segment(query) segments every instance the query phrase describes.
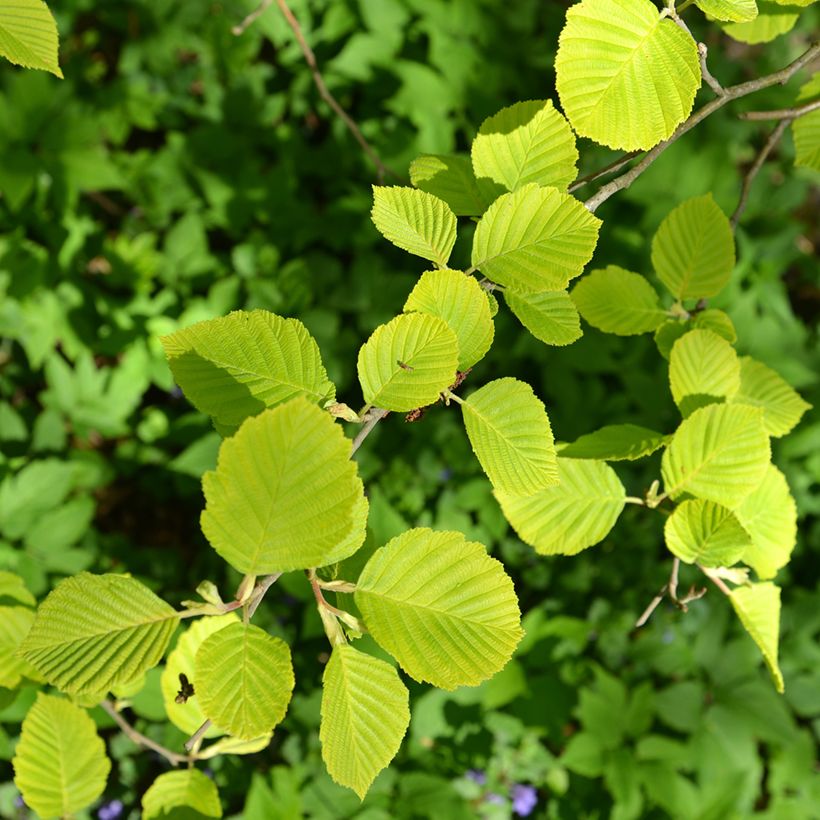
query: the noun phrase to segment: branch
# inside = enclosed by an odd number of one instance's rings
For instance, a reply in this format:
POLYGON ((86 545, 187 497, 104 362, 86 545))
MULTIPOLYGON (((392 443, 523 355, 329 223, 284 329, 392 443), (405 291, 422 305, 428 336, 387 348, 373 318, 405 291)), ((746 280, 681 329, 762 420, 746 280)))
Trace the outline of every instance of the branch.
POLYGON ((706 45, 702 42, 698 42, 697 45, 700 62, 702 77, 717 96, 720 97, 725 95, 726 91, 719 81, 712 75, 708 68, 707 62, 708 50, 706 45))
POLYGON ((784 69, 767 76, 726 88, 723 95, 708 103, 684 121, 668 139, 660 143, 646 153, 640 162, 627 172, 606 184, 584 203, 590 212, 594 212, 604 202, 616 193, 630 186, 670 145, 713 113, 731 101, 777 84, 785 84, 796 73, 820 54, 820 43, 814 43, 806 52, 784 69))
POLYGON ((688 604, 703 597, 706 593, 706 588, 696 589, 694 584, 684 596, 679 597, 677 591, 679 577, 680 559, 676 557, 673 560, 672 568, 669 579, 662 587, 635 623, 635 628, 640 628, 648 621, 652 614, 667 594, 671 601, 684 613, 688 611, 688 604))
POLYGON ((367 419, 359 432, 353 440, 352 446, 351 457, 356 452, 367 437, 379 422, 390 413, 386 410, 374 408, 369 411, 367 419))
POLYGON ((256 21, 271 5, 274 0, 261 0, 259 6, 245 17, 241 22, 232 28, 232 33, 237 36, 242 35, 246 29, 256 21))
POLYGON ((786 109, 767 111, 758 111, 746 112, 739 114, 740 118, 746 120, 767 120, 794 119, 816 110, 820 109, 820 98, 800 106, 786 109))
POLYGON ((638 150, 623 155, 598 171, 590 173, 578 179, 568 188, 568 192, 571 193, 589 183, 601 177, 619 170, 630 162, 634 158, 640 154, 638 150))
POLYGON ((150 749, 158 753, 174 766, 193 761, 195 757, 176 753, 155 742, 132 727, 121 715, 112 701, 105 699, 100 704, 101 708, 113 719, 125 735, 137 745, 150 749))
POLYGON ((213 722, 209 719, 206 719, 203 723, 189 739, 184 744, 186 749, 191 750, 200 742, 205 734, 211 726, 213 722))

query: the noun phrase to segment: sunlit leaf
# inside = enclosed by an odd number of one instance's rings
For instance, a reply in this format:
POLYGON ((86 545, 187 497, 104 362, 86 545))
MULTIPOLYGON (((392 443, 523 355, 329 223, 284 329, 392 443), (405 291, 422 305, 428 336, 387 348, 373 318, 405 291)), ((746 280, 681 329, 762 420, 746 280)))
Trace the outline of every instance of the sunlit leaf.
POLYGON ((758 10, 755 0, 694 0, 697 6, 710 17, 718 20, 734 22, 745 22, 757 18, 758 10))
POLYGON ((17 654, 19 646, 28 633, 33 623, 35 615, 33 610, 25 607, 17 606, 0 606, 0 687, 13 688, 17 686, 23 676, 36 676, 36 672, 28 662, 17 654))
POLYGON ((222 737, 201 750, 198 755, 201 760, 211 759, 220 755, 235 754, 239 755, 254 754, 264 749, 271 743, 272 733, 267 733, 259 737, 249 740, 244 740, 229 736, 222 737))
POLYGON ((29 606, 36 606, 36 599, 26 587, 25 583, 20 576, 10 572, 0 571, 0 603, 4 604, 17 603, 29 606))
POLYGON ((697 312, 691 319, 690 324, 691 328, 710 330, 723 338, 731 344, 734 344, 737 340, 737 334, 731 319, 724 311, 717 309, 708 309, 697 312))
POLYGON ((46 3, 41 0, 16 0, 0 4, 0 54, 14 64, 28 68, 45 70, 60 78, 64 77, 58 63, 58 32, 54 18, 46 3))
POLYGON ((561 448, 560 453, 561 458, 586 459, 594 459, 606 461, 633 460, 648 456, 666 443, 670 436, 640 426, 629 424, 608 425, 592 433, 581 436, 573 442, 561 448))
POLYGON ((411 164, 409 173, 412 183, 419 189, 435 196, 445 202, 457 216, 480 216, 501 191, 495 185, 489 186, 479 183, 475 178, 470 157, 455 155, 434 155, 426 154, 416 158, 411 164))
POLYGON ((737 587, 730 593, 730 600, 743 626, 758 646, 769 669, 778 692, 784 692, 784 682, 778 663, 779 623, 780 619, 780 588, 769 582, 737 587))
POLYGON ((507 288, 504 292, 504 298, 509 308, 527 330, 538 339, 548 345, 561 346, 571 344, 582 336, 579 315, 574 303, 566 291, 553 291, 540 293, 520 292, 507 288))
POLYGON ((751 538, 732 511, 714 502, 696 499, 685 501, 678 505, 665 523, 664 535, 667 546, 671 552, 686 563, 695 563, 708 567, 731 566, 741 558, 751 542, 751 538))
POLYGON ((726 340, 709 330, 696 329, 685 334, 674 343, 670 355, 669 377, 672 396, 685 417, 701 406, 730 399, 740 389, 740 363, 734 349, 726 340))
POLYGON ((163 773, 158 776, 144 794, 142 798, 142 820, 185 818, 222 818, 222 810, 217 787, 213 780, 197 769, 190 768, 163 773))
POLYGON ((747 22, 730 23, 723 25, 723 29, 729 36, 738 41, 749 44, 757 44, 769 42, 790 31, 795 25, 799 17, 799 12, 796 7, 802 5, 806 0, 797 0, 788 6, 764 0, 757 0, 758 16, 747 22))

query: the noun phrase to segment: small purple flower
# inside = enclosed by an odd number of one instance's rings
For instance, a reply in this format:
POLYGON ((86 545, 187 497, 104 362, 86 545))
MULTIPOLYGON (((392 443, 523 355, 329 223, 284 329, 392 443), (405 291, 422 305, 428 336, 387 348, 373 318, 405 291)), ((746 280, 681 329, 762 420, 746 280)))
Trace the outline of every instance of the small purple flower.
POLYGON ((183 394, 182 390, 178 385, 174 385, 169 392, 169 396, 173 399, 178 399, 182 398, 183 394))
POLYGON ((14 801, 15 808, 24 808, 26 805, 24 799, 21 795, 17 795, 14 801))
POLYGON ((513 810, 515 814, 524 817, 528 816, 533 810, 538 802, 537 791, 533 785, 514 784, 511 791, 511 796, 513 804, 513 810))
POLYGON ((476 769, 469 769, 465 774, 467 778, 477 784, 482 786, 486 784, 486 775, 484 771, 476 769))
POLYGON ((115 799, 101 806, 97 814, 99 820, 116 820, 122 815, 124 808, 122 801, 115 799))
POLYGON ((484 802, 499 805, 503 805, 506 803, 506 799, 502 795, 495 793, 488 793, 484 798, 484 802))

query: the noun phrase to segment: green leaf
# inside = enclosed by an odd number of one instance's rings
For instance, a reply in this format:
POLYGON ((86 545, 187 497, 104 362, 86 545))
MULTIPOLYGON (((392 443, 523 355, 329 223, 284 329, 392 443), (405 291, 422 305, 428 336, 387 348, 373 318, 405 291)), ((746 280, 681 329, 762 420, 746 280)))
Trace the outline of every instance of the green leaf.
POLYGON ((807 167, 820 171, 820 111, 816 110, 795 119, 792 123, 792 130, 795 148, 795 165, 799 167, 807 167))
POLYGON ((601 222, 574 198, 554 188, 545 188, 533 184, 524 186, 513 193, 502 195, 491 205, 479 222, 475 232, 472 250, 472 265, 493 281, 520 291, 540 292, 565 289, 570 279, 579 275, 591 258, 596 245, 601 222))
POLYGON ((490 313, 490 307, 484 290, 474 278, 459 271, 446 269, 424 273, 411 292, 403 308, 405 312, 415 311, 435 316, 445 321, 457 338, 459 354, 457 368, 462 371, 469 369, 484 357, 493 342, 494 326, 490 313))
POLYGON ((94 575, 84 572, 60 582, 39 607, 32 629, 20 647, 21 654, 54 686, 73 694, 106 692, 113 686, 133 679, 159 662, 178 623, 179 614, 141 583, 127 576, 110 574, 94 575))
POLYGON ((322 757, 333 780, 343 786, 350 788, 363 800, 377 774, 388 765, 398 751, 410 721, 409 694, 392 664, 360 652, 348 645, 336 645, 323 675, 320 736, 322 747, 322 757))
POLYGON ((571 344, 582 336, 579 316, 574 303, 566 291, 556 291, 540 293, 520 292, 507 288, 504 292, 504 298, 509 308, 527 330, 538 339, 548 345, 563 346, 571 344))
POLYGON ((58 32, 54 18, 45 2, 41 0, 15 0, 0 5, 0 54, 14 64, 29 68, 45 70, 60 78, 64 78, 58 63, 58 32))
POLYGON ((28 608, 19 606, 0 606, 0 687, 14 688, 19 684, 22 677, 37 676, 31 666, 21 657, 17 653, 18 648, 28 633, 34 621, 34 611, 28 608))
POLYGON ((647 0, 584 0, 568 8, 566 26, 561 32, 555 64, 557 90, 565 113, 577 133, 609 147, 631 151, 648 149, 670 136, 691 111, 701 79, 698 51, 694 39, 668 18, 662 18, 657 7, 647 0))
POLYGON ((760 579, 767 580, 774 577, 779 569, 787 564, 795 545, 797 534, 797 508, 785 477, 775 466, 770 464, 763 480, 757 488, 744 499, 734 511, 741 524, 751 536, 751 542, 741 559, 754 569, 760 579))
POLYGON ((706 14, 710 17, 721 21, 740 22, 750 21, 757 17, 758 11, 755 0, 695 0, 696 5, 706 14))
POLYGON ((491 677, 507 663, 522 636, 518 603, 512 583, 499 562, 488 556, 482 543, 468 542, 459 532, 438 532, 418 527, 399 535, 373 554, 359 577, 354 598, 367 628, 377 642, 397 659, 404 670, 413 678, 449 690, 465 685, 474 686, 491 677))
POLYGON ((780 588, 769 582, 739 587, 732 590, 729 597, 736 612, 746 630, 761 650, 778 692, 784 692, 784 683, 778 663, 778 651, 780 608, 780 588))
POLYGON ((251 740, 242 740, 229 736, 222 737, 198 752, 200 760, 211 759, 220 755, 234 754, 239 755, 254 754, 264 749, 270 744, 273 733, 269 732, 251 740))
POLYGON ((255 575, 321 566, 329 556, 336 556, 337 546, 350 536, 360 512, 363 487, 350 456, 350 442, 331 416, 303 398, 297 398, 245 421, 236 435, 222 442, 216 469, 202 477, 206 506, 201 516, 202 530, 215 551, 240 572, 255 575))
MULTIPOLYGON (((165 709, 169 720, 186 735, 192 735, 206 719, 196 695, 197 685, 195 673, 195 659, 200 646, 208 637, 229 625, 238 622, 238 617, 233 612, 225 615, 204 617, 193 622, 179 637, 175 647, 169 654, 160 679, 160 686, 165 709), (184 674, 195 689, 195 694, 184 703, 177 703, 176 698, 180 688, 180 674, 184 674)), ((212 725, 205 733, 204 738, 217 737, 224 733, 216 727, 212 725)))
POLYGON ((729 221, 710 194, 687 200, 670 212, 660 225, 653 239, 651 252, 652 262, 658 277, 677 299, 714 297, 728 282, 735 263, 734 237, 729 221))
POLYGON ((437 197, 420 190, 410 188, 373 186, 374 204, 371 213, 372 220, 380 233, 397 247, 434 262, 441 267, 446 266, 456 239, 456 216, 446 203, 437 197))
POLYGON ((241 739, 252 740, 270 731, 283 719, 290 701, 295 681, 289 647, 282 639, 272 637, 259 627, 236 623, 223 628, 205 639, 197 652, 195 663, 196 670, 195 681, 196 695, 203 712, 216 726, 241 739))
POLYGON ((536 100, 517 103, 505 108, 483 122, 472 144, 471 152, 473 169, 478 179, 489 178, 511 192, 527 184, 533 183, 565 190, 577 175, 576 165, 578 158, 574 135, 568 123, 549 100, 536 100))
POLYGON ((750 357, 741 357, 740 362, 740 387, 731 401, 761 408, 763 412, 763 424, 766 431, 770 436, 779 437, 789 433, 797 424, 803 415, 811 406, 784 380, 772 369, 750 357))
POLYGON ((142 797, 142 820, 181 818, 222 818, 222 810, 217 787, 213 780, 197 769, 190 768, 181 770, 170 771, 158 776, 142 797))
POLYGON ((611 264, 604 269, 593 271, 578 282, 570 294, 581 316, 591 325, 605 332, 621 335, 635 335, 655 330, 666 320, 667 314, 661 306, 658 295, 645 277, 611 264))
POLYGON ((490 382, 471 394, 461 405, 465 427, 474 452, 494 487, 515 494, 527 495, 557 483, 557 469, 553 435, 545 408, 528 384, 512 378, 502 378, 490 382))
POLYGON ((342 540, 324 557, 322 566, 338 563, 352 556, 361 548, 365 541, 367 533, 367 526, 369 514, 369 503, 367 497, 362 494, 359 498, 353 511, 353 523, 349 534, 342 540))
POLYGON ((684 501, 677 506, 666 522, 664 530, 666 545, 672 553, 686 563, 695 563, 708 567, 731 566, 741 558, 751 542, 750 536, 732 511, 711 501, 697 499, 684 501))
POLYGON ((615 472, 602 461, 571 459, 558 456, 558 485, 525 497, 498 491, 494 492, 505 516, 521 539, 535 548, 536 552, 545 555, 573 555, 603 540, 613 527, 625 504, 625 491, 615 472))
POLYGON ((786 33, 793 28, 799 17, 799 13, 794 7, 802 4, 798 1, 789 6, 782 6, 775 2, 766 2, 766 0, 757 0, 758 16, 751 21, 725 24, 722 28, 729 36, 738 41, 749 44, 757 44, 769 42, 786 33))
POLYGON ((738 405, 714 404, 694 411, 678 428, 662 458, 662 474, 666 492, 674 499, 685 493, 734 508, 763 481, 770 458, 769 441, 762 424, 762 413, 759 409, 738 405))
POLYGON ((707 309, 697 313, 690 319, 690 326, 694 329, 701 329, 710 330, 723 338, 731 344, 734 344, 737 340, 737 334, 731 319, 724 311, 717 309, 707 309))
POLYGON ((674 343, 670 355, 669 380, 673 397, 685 418, 699 407, 729 399, 738 391, 740 384, 740 363, 734 349, 726 340, 709 330, 691 330, 674 343))
POLYGON ((457 155, 421 155, 412 162, 409 173, 413 185, 445 202, 457 216, 480 216, 500 192, 495 185, 488 186, 477 181, 473 172, 472 164, 469 157, 457 155))
POLYGON ((689 323, 681 321, 677 319, 668 319, 656 329, 654 336, 654 340, 659 352, 667 361, 670 357, 672 345, 682 336, 686 333, 689 327, 689 323))
POLYGON ((0 604, 6 604, 14 602, 29 606, 36 606, 36 599, 26 587, 25 583, 21 577, 13 573, 4 571, 0 571, 0 604))
POLYGON ((38 693, 36 701, 23 720, 20 741, 16 749, 14 760, 14 781, 27 805, 43 818, 67 817, 89 806, 103 793, 111 767, 102 739, 98 736, 94 722, 85 711, 63 698, 38 693))
POLYGON ((311 401, 322 404, 335 399, 335 388, 328 379, 317 344, 302 323, 294 319, 286 319, 264 310, 234 311, 225 317, 201 322, 161 338, 176 381, 192 404, 202 412, 212 416, 223 427, 238 427, 244 419, 298 396, 304 396, 311 401))
POLYGON ((386 324, 378 327, 359 351, 357 369, 365 401, 372 406, 399 412, 405 412, 434 403, 442 392, 455 382, 459 352, 457 337, 444 320, 434 316, 422 314, 407 314, 396 317, 386 324))
POLYGON ((596 459, 606 461, 633 460, 645 457, 656 451, 671 438, 667 435, 640 426, 628 424, 606 426, 592 433, 581 436, 576 441, 561 448, 560 453, 561 458, 588 459, 596 459))

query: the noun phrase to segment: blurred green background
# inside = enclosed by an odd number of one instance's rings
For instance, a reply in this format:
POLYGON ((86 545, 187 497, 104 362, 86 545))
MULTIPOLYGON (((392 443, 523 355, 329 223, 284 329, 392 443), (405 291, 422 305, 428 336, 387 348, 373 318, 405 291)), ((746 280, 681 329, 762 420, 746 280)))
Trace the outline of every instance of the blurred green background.
MULTIPOLYGON (((219 437, 174 387, 157 336, 237 308, 262 308, 301 319, 316 337, 341 401, 361 406, 354 359, 372 329, 398 313, 423 266, 381 239, 369 219, 374 170, 342 124, 319 98, 292 33, 274 6, 240 37, 230 31, 256 3, 63 0, 55 5, 65 80, 0 65, 0 568, 18 572, 39 598, 61 577, 82 570, 131 572, 176 605, 207 577, 229 593, 237 581, 199 533, 200 475, 214 464, 219 437)), ((528 635, 502 675, 478 688, 446 693, 411 683, 413 719, 405 745, 363 803, 324 774, 318 740, 320 678, 328 646, 303 577, 285 577, 269 594, 256 619, 292 645, 298 685, 288 716, 269 749, 250 758, 222 758, 210 763, 228 814, 248 818, 505 818, 515 814, 554 818, 820 818, 820 593, 820 413, 815 409, 774 451, 798 501, 801 533, 794 558, 778 579, 784 585, 781 659, 787 694, 776 695, 753 644, 712 590, 685 615, 665 603, 639 632, 632 624, 669 574, 657 519, 631 506, 606 542, 574 558, 541 558, 514 537, 493 499, 455 413, 439 407, 411 426, 392 416, 369 437, 359 459, 371 500, 373 538, 379 544, 410 525, 461 529, 501 558, 516 582, 528 635)), ((532 0, 292 0, 330 88, 386 162, 401 176, 418 153, 464 151, 484 117, 515 101, 554 96, 552 64, 566 4, 532 0)), ((727 310, 739 331, 738 347, 780 371, 815 407, 819 407, 818 173, 794 167, 789 135, 759 175, 737 237, 739 262, 731 284, 713 305, 727 310)), ((662 361, 649 337, 621 339, 590 330, 571 348, 547 348, 501 310, 494 349, 469 377, 476 386, 504 374, 525 378, 546 402, 557 439, 569 440, 607 423, 630 422, 672 431, 677 419, 662 361)), ((614 263, 649 274, 649 240, 665 213, 687 197, 711 191, 728 214, 737 203, 741 174, 766 138, 768 125, 737 120, 738 110, 788 106, 796 96, 797 81, 730 105, 674 145, 636 184, 600 207, 604 225, 593 265, 614 263)), ((804 51, 820 15, 809 7, 793 31, 762 47, 737 44, 692 8, 686 19, 709 47, 711 71, 726 85, 778 70, 804 51)), ((104 801, 89 816, 138 817, 139 797, 166 764, 136 748, 100 716, 115 764, 104 801)), ((22 717, 35 696, 31 687, 11 701, 0 693, 0 817, 23 817, 9 766, 22 717)), ((184 739, 164 718, 156 673, 133 704, 139 728, 167 745, 184 739)), ((640 494, 659 470, 652 458, 641 466, 616 466, 630 494, 640 494)), ((615 155, 581 140, 582 173, 601 167, 615 155)), ((455 249, 454 264, 466 264, 468 228, 455 249)))

